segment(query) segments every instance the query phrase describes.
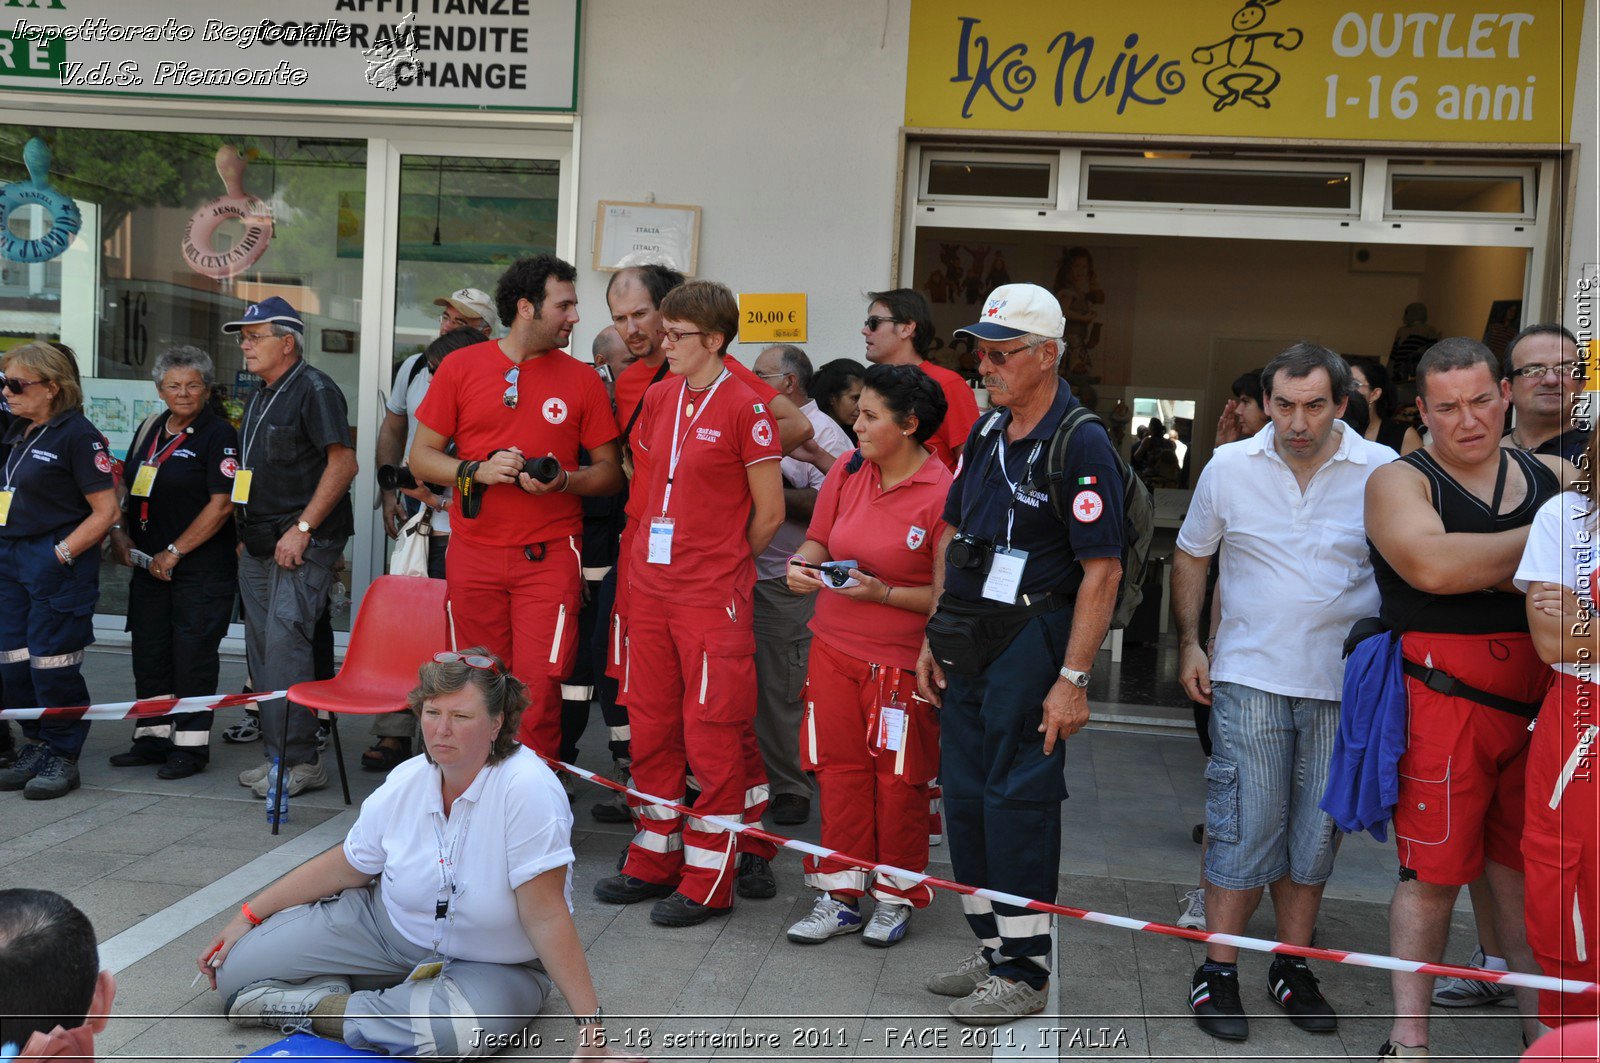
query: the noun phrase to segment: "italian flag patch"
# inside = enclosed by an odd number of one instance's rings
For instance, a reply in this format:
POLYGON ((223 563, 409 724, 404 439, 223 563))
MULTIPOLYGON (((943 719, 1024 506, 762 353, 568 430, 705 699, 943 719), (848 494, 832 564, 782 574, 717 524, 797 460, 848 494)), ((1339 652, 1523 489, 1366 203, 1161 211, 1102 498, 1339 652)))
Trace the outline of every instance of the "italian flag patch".
POLYGON ((1097 484, 1097 477, 1093 476, 1085 476, 1077 478, 1077 486, 1088 486, 1097 484))
POLYGON ((765 406, 761 403, 758 402, 753 404, 754 413, 761 414, 766 412, 765 406))

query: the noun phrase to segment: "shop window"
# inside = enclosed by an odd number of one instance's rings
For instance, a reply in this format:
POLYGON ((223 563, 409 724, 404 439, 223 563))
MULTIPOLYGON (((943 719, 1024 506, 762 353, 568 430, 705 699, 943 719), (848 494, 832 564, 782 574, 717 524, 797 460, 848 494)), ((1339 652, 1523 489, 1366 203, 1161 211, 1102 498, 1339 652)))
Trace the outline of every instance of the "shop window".
MULTIPOLYGON (((85 412, 122 456, 141 422, 165 408, 150 375, 156 360, 168 347, 191 344, 209 353, 215 363, 219 397, 235 424, 259 381, 245 370, 241 350, 220 328, 248 304, 277 294, 296 306, 306 323, 306 357, 339 383, 356 420, 362 278, 359 217, 345 209, 351 195, 361 194, 366 180, 366 141, 203 133, 177 133, 0 125, 0 183, 32 181, 23 157, 29 140, 37 138, 50 148, 49 184, 79 207, 83 224, 64 251, 40 264, 0 260, 0 350, 39 338, 65 344, 75 350, 84 379, 85 412), (345 253, 353 235, 358 252, 345 253)), ((126 609, 127 569, 103 568, 100 613, 121 613, 126 609)), ((7 225, 13 237, 42 238, 54 223, 44 209, 14 211, 7 225)), ((335 616, 336 626, 348 627, 348 616, 335 616)))
POLYGON ((1008 155, 973 153, 958 155, 944 155, 929 153, 924 155, 922 199, 949 202, 1009 201, 1053 206, 1055 201, 1056 169, 1059 155, 1008 155))
POLYGON ((1531 171, 1480 173, 1454 173, 1423 170, 1390 168, 1389 211, 1394 214, 1471 214, 1530 219, 1533 215, 1531 171))
POLYGON ((1358 168, 1355 164, 1252 166, 1246 163, 1229 166, 1205 166, 1190 162, 1171 163, 1167 160, 1113 162, 1089 160, 1085 165, 1084 206, 1140 204, 1154 206, 1309 210, 1353 213, 1357 212, 1358 168))

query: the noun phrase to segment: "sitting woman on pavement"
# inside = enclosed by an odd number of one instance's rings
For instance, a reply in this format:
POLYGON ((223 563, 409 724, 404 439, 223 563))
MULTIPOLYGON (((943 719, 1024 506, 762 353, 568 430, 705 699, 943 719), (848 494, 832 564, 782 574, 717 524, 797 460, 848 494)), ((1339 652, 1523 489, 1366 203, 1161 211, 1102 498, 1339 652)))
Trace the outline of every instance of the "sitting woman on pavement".
POLYGON ((309 1031, 360 1048, 401 1056, 454 1058, 492 1054, 538 1013, 554 982, 578 1017, 578 1055, 607 1056, 596 993, 570 911, 571 813, 565 794, 549 767, 517 741, 519 717, 528 700, 527 690, 496 658, 478 649, 442 653, 422 668, 408 705, 420 718, 425 753, 400 765, 366 802, 345 841, 312 859, 249 900, 199 957, 200 968, 224 996, 227 1016, 233 1024, 309 1031))
MULTIPOLYGON (((822 592, 815 611, 801 743, 804 767, 815 771, 821 799, 821 843, 840 853, 921 873, 928 861, 928 785, 938 770, 938 723, 934 708, 917 697, 915 667, 932 601, 933 552, 944 527, 942 513, 953 476, 925 445, 943 421, 947 402, 938 384, 913 366, 874 365, 866 370, 855 427, 860 450, 834 464, 820 489, 806 541, 789 563, 788 586, 797 593, 822 592), (848 572, 818 566, 833 560, 852 562, 848 572)), ((912 908, 927 907, 933 895, 927 886, 839 861, 805 858, 806 882, 820 893, 812 912, 788 930, 789 940, 808 945, 864 929, 858 901, 870 888, 877 905, 862 937, 867 944, 887 948, 905 937, 912 908)))

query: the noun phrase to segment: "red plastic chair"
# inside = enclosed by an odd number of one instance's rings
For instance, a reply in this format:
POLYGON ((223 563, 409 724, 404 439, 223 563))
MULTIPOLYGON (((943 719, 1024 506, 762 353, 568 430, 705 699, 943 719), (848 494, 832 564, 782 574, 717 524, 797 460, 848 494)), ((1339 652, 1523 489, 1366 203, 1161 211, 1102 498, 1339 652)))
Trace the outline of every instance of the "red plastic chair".
POLYGON ((347 652, 338 674, 330 680, 296 683, 287 691, 290 702, 329 714, 335 754, 345 803, 352 804, 338 731, 338 714, 377 715, 405 709, 408 694, 417 684, 418 670, 438 652, 451 648, 445 580, 393 575, 380 576, 368 587, 354 623, 347 652))

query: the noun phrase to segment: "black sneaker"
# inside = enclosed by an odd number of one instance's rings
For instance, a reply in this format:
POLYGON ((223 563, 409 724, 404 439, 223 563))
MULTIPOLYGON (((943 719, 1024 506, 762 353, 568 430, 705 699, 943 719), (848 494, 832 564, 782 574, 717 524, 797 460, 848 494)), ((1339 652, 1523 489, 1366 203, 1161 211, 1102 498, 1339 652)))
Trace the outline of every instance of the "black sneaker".
POLYGON ((739 857, 735 888, 738 895, 750 899, 768 899, 776 896, 777 890, 775 879, 769 863, 765 858, 746 852, 739 857))
POLYGON ((694 901, 678 892, 674 892, 669 896, 659 901, 653 906, 650 916, 651 921, 658 925, 673 927, 688 927, 698 925, 716 916, 728 914, 732 908, 713 908, 694 901))
POLYGON ((41 762, 35 775, 25 783, 23 790, 25 799, 31 801, 57 799, 80 787, 80 775, 76 763, 51 752, 41 762))
POLYGON ((594 897, 605 903, 623 905, 635 903, 647 899, 665 897, 673 892, 673 886, 650 882, 623 874, 619 874, 597 881, 594 888, 594 897))
POLYGON ((155 773, 158 778, 164 780, 180 780, 205 771, 206 763, 183 751, 176 751, 168 755, 164 763, 155 773))
POLYGON ((1203 966, 1196 970, 1192 982, 1189 1004, 1200 1029, 1216 1038, 1234 1041, 1245 1041, 1248 1036, 1248 1022, 1241 1004, 1237 972, 1208 973, 1203 966))
POLYGON ((1326 1033, 1335 1031, 1337 1026, 1336 1014, 1320 992, 1317 978, 1312 974, 1303 958, 1280 956, 1273 960, 1268 973, 1268 988, 1273 998, 1285 1011, 1294 1025, 1309 1032, 1326 1033))

